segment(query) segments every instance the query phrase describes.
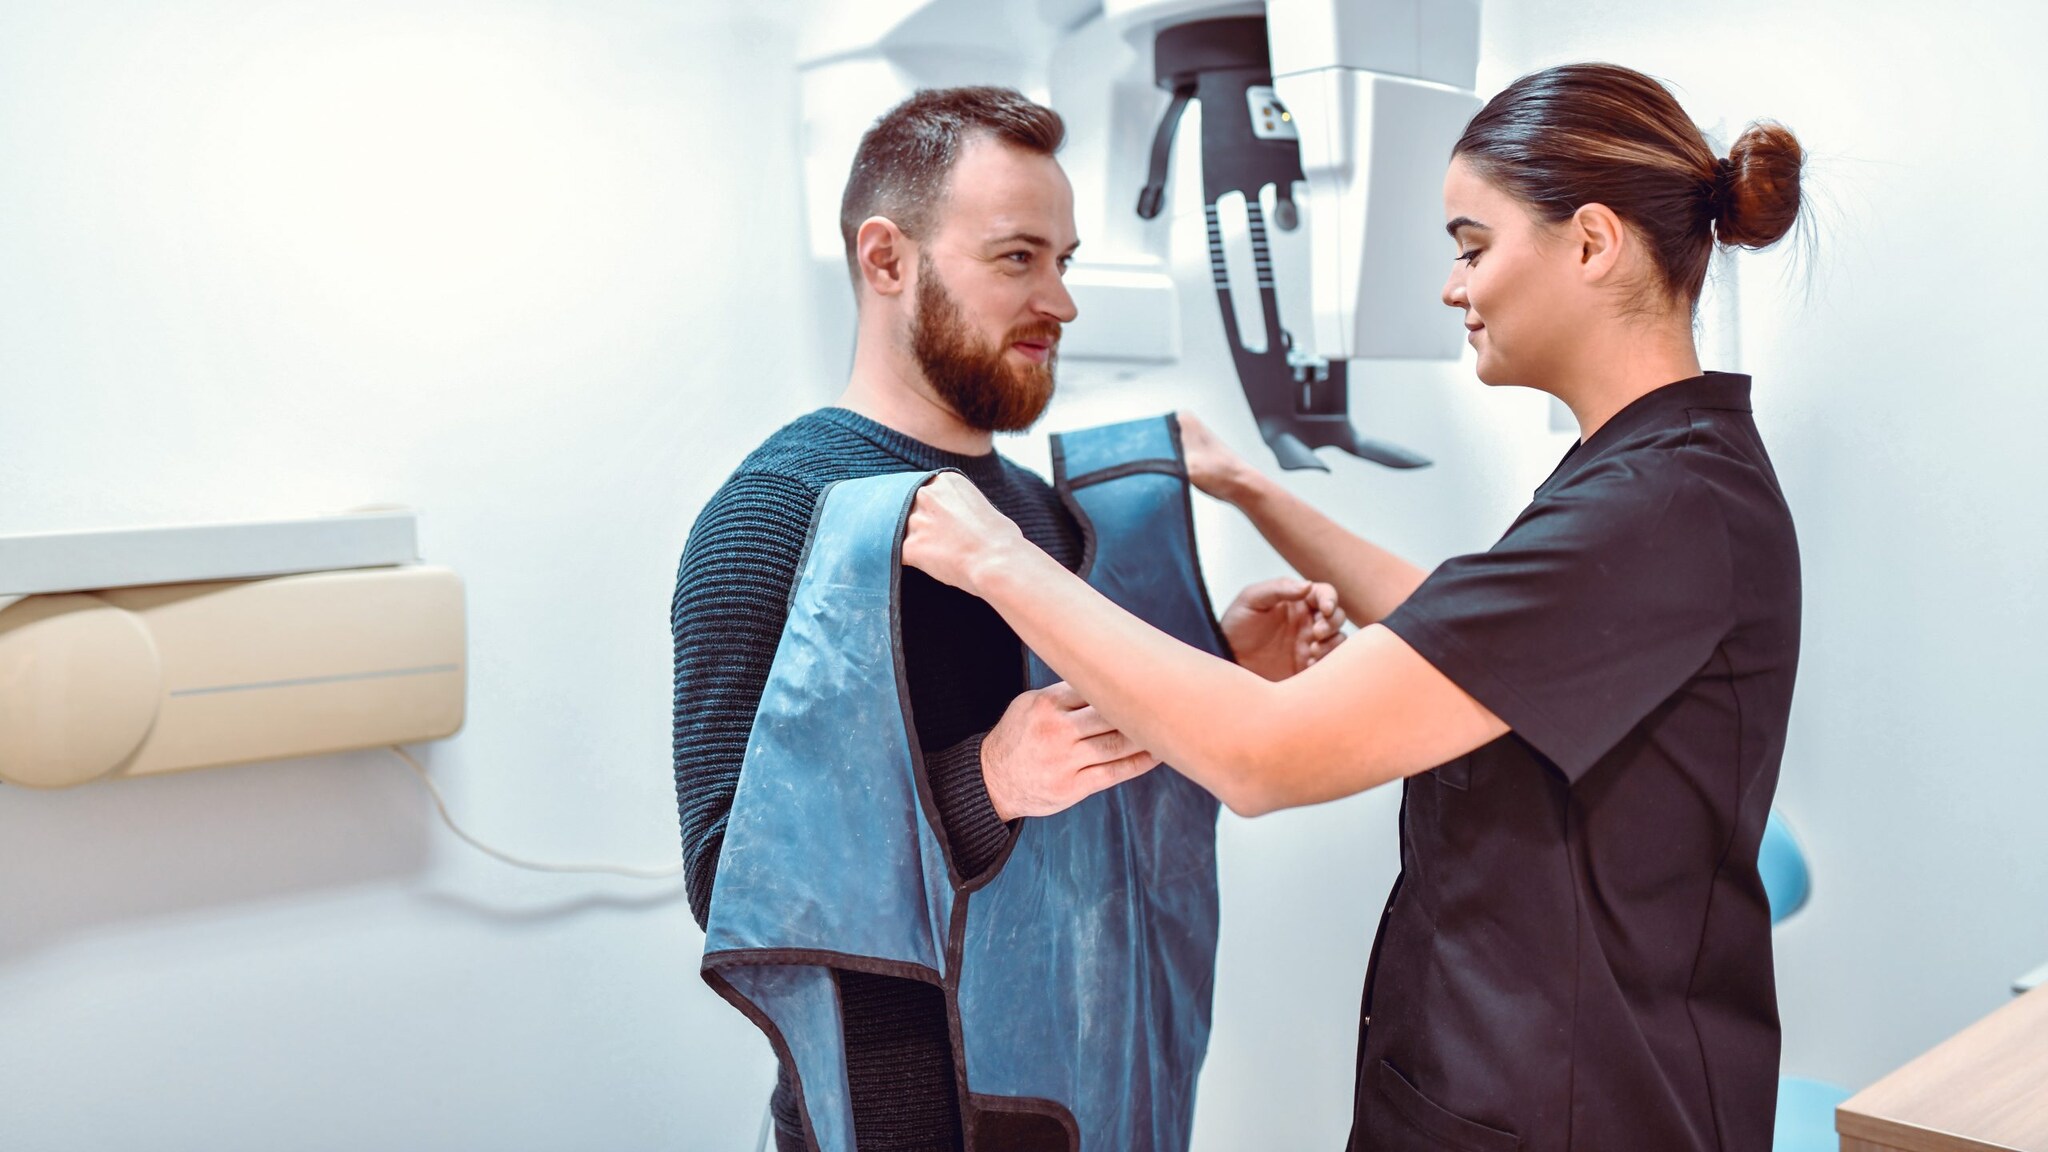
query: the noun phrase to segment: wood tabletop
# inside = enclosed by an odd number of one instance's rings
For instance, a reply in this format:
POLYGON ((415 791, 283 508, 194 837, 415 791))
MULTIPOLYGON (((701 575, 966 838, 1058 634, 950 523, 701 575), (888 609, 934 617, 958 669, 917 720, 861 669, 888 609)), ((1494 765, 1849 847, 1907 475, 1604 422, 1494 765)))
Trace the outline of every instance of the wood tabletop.
POLYGON ((2048 1152, 2048 986, 2042 986, 2008 1004, 1852 1097, 1837 1109, 1836 1124, 1844 1152, 1896 1149, 1906 1152, 2048 1152))

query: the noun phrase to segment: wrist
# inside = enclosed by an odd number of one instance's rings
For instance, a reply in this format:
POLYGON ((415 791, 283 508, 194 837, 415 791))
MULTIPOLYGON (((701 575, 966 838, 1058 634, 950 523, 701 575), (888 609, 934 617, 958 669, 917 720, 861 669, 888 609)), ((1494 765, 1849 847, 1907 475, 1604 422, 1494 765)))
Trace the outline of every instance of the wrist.
POLYGON ((988 739, 984 738, 979 742, 978 757, 985 792, 990 803, 991 808, 999 819, 1006 824, 1016 818, 1016 814, 1008 809, 1007 798, 998 789, 995 775, 991 769, 988 739))
POLYGON ((1012 539, 986 544, 964 566, 965 590, 979 598, 993 603, 1002 590, 1014 582, 1018 569, 1028 569, 1035 553, 1045 555, 1019 536, 1012 539))
POLYGON ((1273 485, 1273 481, 1262 472, 1246 463, 1241 462, 1219 482, 1217 494, 1219 498, 1241 510, 1246 510, 1263 499, 1273 485))

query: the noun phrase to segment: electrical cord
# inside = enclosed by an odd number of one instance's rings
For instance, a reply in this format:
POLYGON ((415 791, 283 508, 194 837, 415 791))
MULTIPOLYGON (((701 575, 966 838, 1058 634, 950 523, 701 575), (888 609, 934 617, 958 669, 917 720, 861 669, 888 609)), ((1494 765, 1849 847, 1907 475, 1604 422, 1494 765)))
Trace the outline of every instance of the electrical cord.
POLYGON ((443 823, 459 838, 481 852, 512 866, 539 872, 581 874, 608 874, 643 880, 661 880, 681 875, 684 869, 682 862, 655 868, 644 868, 612 863, 555 863, 528 860, 500 850, 479 840, 457 824, 451 816, 443 794, 421 763, 403 747, 393 744, 390 749, 412 769, 429 793, 443 823))

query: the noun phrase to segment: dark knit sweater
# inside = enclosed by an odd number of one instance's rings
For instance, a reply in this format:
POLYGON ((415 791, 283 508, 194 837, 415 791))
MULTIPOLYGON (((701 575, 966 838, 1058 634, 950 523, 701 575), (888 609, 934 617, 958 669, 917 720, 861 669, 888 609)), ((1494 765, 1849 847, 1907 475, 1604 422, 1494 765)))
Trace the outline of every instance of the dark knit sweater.
MULTIPOLYGON (((698 515, 684 551, 671 611, 674 652, 673 757, 690 907, 702 925, 750 730, 786 618, 787 601, 819 495, 834 480, 941 467, 958 468, 1035 543, 1073 570, 1083 550, 1077 526, 1045 481, 995 454, 968 457, 931 447, 844 409, 829 408, 795 419, 749 455, 698 515)), ((1025 685, 1023 651, 1017 638, 986 603, 906 569, 901 586, 905 670, 916 731, 946 841, 960 875, 977 877, 1000 856, 1011 834, 990 805, 980 768, 980 740, 1025 685)), ((839 981, 856 1137, 863 1152, 954 1149, 962 1143, 946 1007, 941 989, 920 982, 841 971, 839 981)), ((802 1140, 788 1070, 783 1068, 773 1103, 780 1138, 802 1140)))

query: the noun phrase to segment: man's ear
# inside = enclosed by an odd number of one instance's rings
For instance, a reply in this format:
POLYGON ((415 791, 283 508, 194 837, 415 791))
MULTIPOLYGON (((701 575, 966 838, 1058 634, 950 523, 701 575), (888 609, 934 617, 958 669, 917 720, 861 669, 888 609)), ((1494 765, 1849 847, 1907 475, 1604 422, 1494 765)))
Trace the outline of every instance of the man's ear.
POLYGON ((914 258, 914 245, 894 222, 883 216, 872 216, 863 221, 857 230, 855 248, 860 276, 870 290, 881 296, 890 297, 902 294, 909 285, 911 262, 914 258))
POLYGON ((1623 251, 1632 239, 1626 227, 1616 214, 1604 204, 1591 203, 1578 208, 1568 227, 1568 235, 1578 245, 1581 274, 1588 284, 1610 282, 1621 266, 1623 251))

